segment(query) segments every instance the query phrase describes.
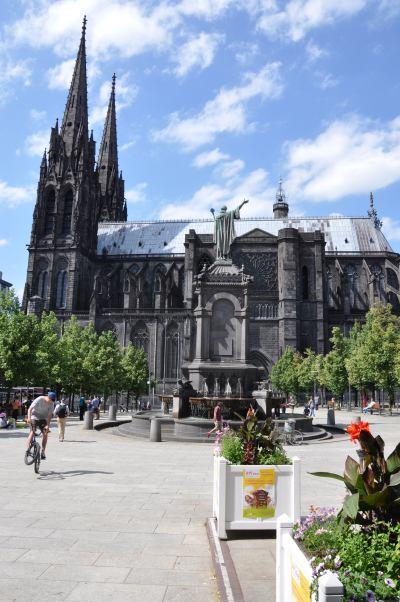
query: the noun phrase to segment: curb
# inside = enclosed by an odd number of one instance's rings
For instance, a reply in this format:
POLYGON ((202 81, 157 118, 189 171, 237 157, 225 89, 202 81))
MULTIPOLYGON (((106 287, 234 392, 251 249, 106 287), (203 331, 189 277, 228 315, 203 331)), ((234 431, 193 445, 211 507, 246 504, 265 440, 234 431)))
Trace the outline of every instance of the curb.
POLYGON ((211 551, 211 555, 221 602, 245 602, 243 594, 227 542, 219 540, 216 529, 216 520, 212 518, 208 518, 206 525, 207 534, 211 551))

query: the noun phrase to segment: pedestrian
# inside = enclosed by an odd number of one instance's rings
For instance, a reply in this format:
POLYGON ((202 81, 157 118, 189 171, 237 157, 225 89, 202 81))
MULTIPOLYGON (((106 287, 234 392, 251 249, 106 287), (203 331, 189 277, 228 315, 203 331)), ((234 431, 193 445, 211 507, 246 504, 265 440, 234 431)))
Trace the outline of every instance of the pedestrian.
POLYGON ((92 411, 94 415, 96 420, 100 418, 100 414, 99 407, 100 401, 97 395, 95 395, 92 400, 91 403, 91 411, 92 411))
POLYGON ((316 395, 314 395, 314 401, 315 411, 317 412, 319 408, 319 397, 316 393, 316 395))
POLYGON ((314 398, 311 396, 308 403, 309 409, 309 413, 310 417, 315 417, 315 405, 314 398))
POLYGON ((80 421, 83 421, 85 412, 87 408, 86 401, 84 396, 81 396, 79 400, 79 417, 80 421))
POLYGON ((213 419, 214 424, 214 428, 207 432, 207 438, 209 438, 212 433, 221 430, 222 426, 222 403, 223 402, 219 401, 214 408, 213 419))
POLYGON ((19 413, 21 406, 21 402, 18 396, 15 396, 15 397, 11 405, 12 413, 12 417, 15 421, 15 423, 16 423, 18 419, 19 413))
POLYGON ((64 442, 65 428, 67 417, 70 414, 68 405, 65 403, 65 399, 63 397, 58 405, 57 403, 54 411, 54 415, 57 419, 58 430, 59 434, 59 442, 64 442))

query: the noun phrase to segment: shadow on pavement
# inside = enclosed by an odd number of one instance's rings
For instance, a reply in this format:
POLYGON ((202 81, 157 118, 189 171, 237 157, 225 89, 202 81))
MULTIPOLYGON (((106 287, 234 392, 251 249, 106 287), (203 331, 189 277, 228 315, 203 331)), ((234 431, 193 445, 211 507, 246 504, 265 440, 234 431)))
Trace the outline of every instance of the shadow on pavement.
POLYGON ((63 443, 97 443, 97 441, 78 440, 65 439, 64 439, 63 443))
POLYGON ((1 431, 0 438, 14 438, 27 437, 30 431, 26 430, 12 429, 13 430, 6 429, 2 429, 1 431))
POLYGON ((67 478, 92 474, 113 474, 115 473, 106 471, 86 470, 70 470, 72 471, 57 472, 55 471, 41 472, 38 478, 40 480, 63 480, 67 478))

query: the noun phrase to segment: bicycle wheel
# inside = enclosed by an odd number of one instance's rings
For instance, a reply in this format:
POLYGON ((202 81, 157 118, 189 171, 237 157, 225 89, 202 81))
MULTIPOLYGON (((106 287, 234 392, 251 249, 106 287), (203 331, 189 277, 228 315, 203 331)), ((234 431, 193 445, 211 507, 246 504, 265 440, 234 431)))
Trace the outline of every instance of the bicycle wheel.
POLYGON ((35 441, 30 443, 30 447, 26 450, 25 454, 24 459, 26 465, 32 465, 35 461, 36 456, 37 452, 37 447, 39 447, 39 444, 35 441))
POLYGON ((301 431, 295 430, 293 433, 292 440, 292 444, 294 445, 298 445, 302 444, 303 440, 303 434, 301 431))
POLYGON ((40 454, 40 445, 37 443, 36 442, 37 447, 34 464, 34 470, 37 475, 39 473, 41 457, 40 454))

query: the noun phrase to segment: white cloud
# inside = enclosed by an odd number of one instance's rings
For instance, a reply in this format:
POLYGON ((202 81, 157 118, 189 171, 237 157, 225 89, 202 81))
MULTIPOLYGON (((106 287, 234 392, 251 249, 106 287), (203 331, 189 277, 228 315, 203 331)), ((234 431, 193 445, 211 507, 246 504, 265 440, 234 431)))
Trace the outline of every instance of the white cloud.
POLYGON ((75 63, 75 59, 68 59, 51 68, 46 72, 46 76, 48 83, 48 87, 51 89, 68 89, 71 83, 73 71, 75 63))
POLYGON ((223 15, 237 0, 184 0, 175 8, 182 14, 188 16, 192 16, 200 18, 204 18, 210 20, 217 18, 223 15))
POLYGON ((324 57, 328 56, 329 53, 325 50, 321 48, 311 40, 309 40, 306 46, 306 51, 308 59, 311 62, 315 62, 324 57))
POLYGON ((11 186, 6 182, 0 180, 0 205, 4 205, 9 207, 13 207, 20 204, 27 202, 33 199, 35 193, 33 188, 25 187, 17 187, 11 186))
POLYGON ((125 197, 128 203, 140 203, 146 201, 146 190, 148 185, 147 182, 140 182, 134 187, 126 191, 125 192, 125 197))
POLYGON ((226 162, 219 165, 217 169, 219 175, 225 180, 234 180, 245 167, 245 163, 241 159, 238 159, 226 162))
POLYGON ((39 122, 41 122, 46 119, 46 111, 42 111, 35 109, 31 109, 29 114, 32 121, 39 122))
POLYGON ((351 17, 365 8, 369 0, 292 0, 280 3, 281 9, 278 6, 278 2, 268 2, 258 22, 258 28, 271 38, 280 37, 286 38, 294 42, 301 40, 310 31, 319 27, 330 25, 341 19, 351 17))
POLYGON ((31 77, 32 73, 29 61, 13 61, 10 59, 0 59, 0 106, 5 104, 14 96, 16 87, 21 84, 27 88, 31 83, 31 77))
POLYGON ((48 148, 49 140, 49 129, 48 129, 35 132, 29 135, 25 140, 25 151, 28 155, 33 156, 42 156, 45 148, 48 148))
POLYGON ((193 37, 184 44, 178 48, 172 59, 176 64, 174 71, 175 75, 182 77, 186 76, 192 69, 197 68, 204 70, 212 64, 219 44, 224 40, 224 36, 219 34, 208 34, 202 31, 197 37, 193 37))
POLYGON ((235 53, 235 57, 238 63, 242 65, 245 65, 251 62, 255 56, 259 53, 259 48, 256 43, 244 42, 240 42, 236 44, 235 43, 234 47, 236 51, 235 53))
POLYGON ((196 156, 193 161, 193 166, 200 168, 207 166, 214 165, 224 160, 229 159, 229 155, 220 151, 218 147, 210 151, 201 153, 196 156))
POLYGON ((9 240, 7 239, 0 239, 0 247, 3 247, 8 246, 9 242, 9 240))
POLYGON ((383 225, 382 229, 387 239, 391 241, 400 241, 400 222, 389 217, 383 217, 382 219, 383 225))
POLYGON ((319 86, 322 90, 326 90, 330 88, 336 87, 339 83, 339 80, 334 78, 332 74, 328 73, 317 72, 316 74, 317 78, 319 81, 319 86))
POLYGON ((168 125, 163 129, 153 133, 153 140, 158 141, 181 143, 186 149, 193 149, 213 141, 218 134, 230 132, 237 133, 246 131, 248 127, 246 103, 255 97, 268 98, 275 98, 280 95, 283 87, 281 80, 279 63, 271 63, 266 65, 257 73, 245 73, 243 85, 228 89, 222 88, 214 99, 207 102, 201 112, 194 116, 181 119, 178 113, 171 114, 168 125))
POLYGON ((400 116, 389 122, 380 124, 356 115, 351 115, 341 120, 336 121, 327 126, 325 130, 314 139, 301 139, 289 142, 286 146, 288 175, 286 179, 286 187, 291 197, 318 202, 333 201, 352 194, 368 194, 370 190, 377 190, 400 180, 400 116))
POLYGON ((138 139, 134 138, 132 139, 131 139, 127 142, 123 144, 121 144, 118 148, 119 152, 124 152, 136 145, 138 139))
POLYGON ((251 200, 242 210, 242 216, 268 215, 272 213, 272 209, 275 193, 275 189, 270 186, 268 179, 268 173, 261 168, 244 175, 241 179, 233 184, 225 181, 221 184, 208 183, 195 192, 191 198, 179 203, 169 203, 161 210, 161 219, 176 219, 177 214, 183 219, 211 217, 209 209, 213 207, 217 210, 221 205, 226 204, 230 207, 238 206, 245 197, 251 200))

